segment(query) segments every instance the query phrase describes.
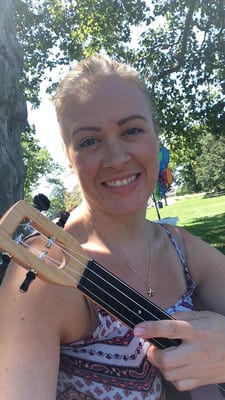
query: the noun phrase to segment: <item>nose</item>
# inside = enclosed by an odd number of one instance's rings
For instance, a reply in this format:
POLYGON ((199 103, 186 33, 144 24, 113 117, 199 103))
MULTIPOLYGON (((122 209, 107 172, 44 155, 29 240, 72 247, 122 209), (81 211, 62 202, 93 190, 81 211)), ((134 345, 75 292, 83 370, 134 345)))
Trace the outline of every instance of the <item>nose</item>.
POLYGON ((109 143, 105 144, 104 149, 103 166, 107 168, 120 168, 129 161, 130 157, 130 155, 126 148, 126 146, 118 140, 119 141, 114 141, 113 143, 109 143))

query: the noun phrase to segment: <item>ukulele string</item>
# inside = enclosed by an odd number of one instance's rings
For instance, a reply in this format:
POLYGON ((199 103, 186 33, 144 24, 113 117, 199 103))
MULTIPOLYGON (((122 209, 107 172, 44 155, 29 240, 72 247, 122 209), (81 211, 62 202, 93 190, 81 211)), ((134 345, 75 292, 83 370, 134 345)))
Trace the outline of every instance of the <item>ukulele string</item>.
MULTIPOLYGON (((157 316, 143 306, 141 306, 135 301, 128 296, 123 292, 121 291, 115 286, 110 282, 103 278, 99 274, 92 270, 84 263, 83 263, 70 253, 72 252, 83 258, 87 261, 90 261, 88 257, 81 253, 64 246, 63 247, 54 240, 54 245, 64 253, 70 257, 78 263, 87 270, 91 270, 92 273, 96 275, 96 277, 105 282, 109 285, 115 290, 119 293, 126 297, 130 300, 136 305, 142 308, 146 312, 151 314, 155 319, 160 320, 157 316), (65 249, 69 249, 71 251, 66 251, 65 249)), ((115 297, 111 295, 108 291, 106 291, 100 286, 72 268, 68 266, 66 266, 59 270, 68 277, 72 282, 76 282, 82 278, 90 282, 93 286, 93 284, 99 289, 109 296, 115 301, 115 297), (73 273, 78 278, 74 278, 64 270, 65 268, 69 271, 73 273)), ((61 265, 60 262, 46 254, 45 258, 48 260, 49 264, 56 268, 61 265)), ((128 311, 132 311, 134 315, 138 316, 142 321, 146 321, 140 314, 135 312, 129 308, 123 303, 121 303, 118 299, 116 300, 124 309, 125 307, 128 311)), ((23 247, 24 245, 28 248, 34 248, 26 242, 23 242, 23 247)), ((39 232, 43 238, 48 240, 48 237, 43 234, 39 232)), ((155 304, 156 309, 160 310, 155 304)), ((108 270, 106 271, 113 276, 108 270)), ((39 250, 36 250, 37 255, 39 250)), ((89 291, 90 295, 93 293, 89 291)), ((132 324, 132 321, 128 321, 132 324)), ((126 286, 128 285, 123 282, 126 286)))

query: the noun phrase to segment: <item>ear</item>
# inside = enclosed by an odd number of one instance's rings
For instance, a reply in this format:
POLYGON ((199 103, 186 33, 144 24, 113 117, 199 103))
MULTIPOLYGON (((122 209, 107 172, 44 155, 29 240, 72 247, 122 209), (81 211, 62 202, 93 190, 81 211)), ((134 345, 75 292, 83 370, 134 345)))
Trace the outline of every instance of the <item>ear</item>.
POLYGON ((68 158, 68 164, 69 176, 73 176, 76 180, 78 179, 77 174, 77 172, 75 168, 74 167, 74 166, 70 160, 68 158))
POLYGON ((62 139, 61 142, 61 147, 63 151, 65 158, 67 162, 68 169, 70 170, 70 173, 73 172, 73 168, 72 163, 70 160, 68 152, 66 145, 62 139))
POLYGON ((68 165, 68 167, 70 171, 70 173, 74 172, 74 170, 71 162, 69 160, 68 165))

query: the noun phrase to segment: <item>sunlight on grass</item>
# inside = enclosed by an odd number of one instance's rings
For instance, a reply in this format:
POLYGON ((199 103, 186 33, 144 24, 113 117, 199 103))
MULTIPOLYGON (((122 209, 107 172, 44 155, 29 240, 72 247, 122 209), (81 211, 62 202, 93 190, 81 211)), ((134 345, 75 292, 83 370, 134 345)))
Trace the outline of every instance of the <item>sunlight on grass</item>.
MULTIPOLYGON (((169 198, 170 205, 166 206, 159 210, 160 216, 161 218, 176 217, 180 218, 177 225, 185 227, 189 231, 205 240, 220 250, 225 254, 225 196, 208 197, 203 195, 194 195, 190 196, 175 197, 173 200, 169 198)), ((155 207, 151 208, 148 208, 146 215, 149 220, 156 220, 158 219, 155 207)))

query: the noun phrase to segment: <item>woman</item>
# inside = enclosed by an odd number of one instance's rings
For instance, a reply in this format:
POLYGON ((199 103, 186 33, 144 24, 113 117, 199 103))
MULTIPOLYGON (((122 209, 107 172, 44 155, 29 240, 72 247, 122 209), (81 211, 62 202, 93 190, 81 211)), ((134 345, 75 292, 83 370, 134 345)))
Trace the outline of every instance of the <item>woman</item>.
POLYGON ((158 174, 158 144, 153 121, 151 105, 147 90, 134 70, 101 56, 96 56, 81 62, 65 78, 59 86, 54 101, 64 146, 70 166, 79 181, 82 193, 82 205, 72 212, 65 229, 79 241, 89 257, 96 260, 147 298, 151 296, 155 303, 172 314, 176 313, 177 320, 142 323, 132 330, 87 299, 77 290, 50 285, 37 279, 28 293, 24 295, 17 294, 17 287, 21 282, 23 274, 20 267, 14 265, 9 268, 1 289, 0 336, 1 352, 0 388, 2 397, 7 400, 74 399, 145 399, 152 400, 168 398, 162 376, 174 384, 184 398, 184 392, 203 385, 225 381, 225 301, 224 284, 225 280, 224 255, 184 230, 152 223, 145 218, 147 201, 155 186, 158 174), (159 350, 144 339, 153 337, 181 338, 183 344, 164 350, 159 350), (194 294, 204 311, 194 311, 194 294))

